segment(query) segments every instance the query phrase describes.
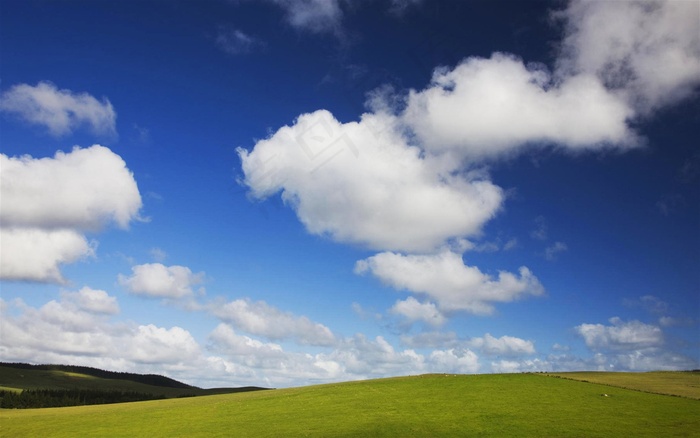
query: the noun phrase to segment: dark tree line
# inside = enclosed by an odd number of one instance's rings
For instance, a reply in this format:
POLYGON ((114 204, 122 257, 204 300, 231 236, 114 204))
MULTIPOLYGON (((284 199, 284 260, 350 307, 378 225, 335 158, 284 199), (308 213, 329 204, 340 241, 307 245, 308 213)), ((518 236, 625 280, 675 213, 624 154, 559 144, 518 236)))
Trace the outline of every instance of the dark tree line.
POLYGON ((52 370, 77 373, 89 375, 96 377, 108 379, 117 379, 126 380, 156 386, 183 389, 193 389, 194 387, 161 375, 147 374, 140 374, 108 371, 90 367, 69 365, 35 365, 23 363, 10 363, 0 362, 0 366, 20 369, 37 370, 52 370))
POLYGON ((166 396, 141 393, 133 391, 78 389, 33 389, 20 392, 0 391, 0 408, 9 409, 41 408, 54 407, 77 406, 129 402, 162 399, 166 396))

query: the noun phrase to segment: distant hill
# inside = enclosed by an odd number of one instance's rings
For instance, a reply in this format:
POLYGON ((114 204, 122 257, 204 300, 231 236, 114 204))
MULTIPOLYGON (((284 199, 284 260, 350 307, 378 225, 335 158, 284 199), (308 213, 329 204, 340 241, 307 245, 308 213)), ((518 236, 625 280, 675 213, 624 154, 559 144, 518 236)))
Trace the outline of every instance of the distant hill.
POLYGON ((147 374, 142 374, 108 371, 91 367, 83 366, 48 364, 50 365, 35 365, 24 363, 8 363, 0 362, 0 366, 26 370, 37 370, 56 371, 68 373, 79 374, 108 379, 127 380, 144 384, 171 388, 190 389, 197 389, 195 387, 161 375, 147 374))
POLYGON ((267 388, 251 386, 232 388, 222 388, 204 389, 189 385, 161 375, 128 373, 108 371, 90 367, 66 365, 34 365, 23 363, 8 363, 0 362, 0 407, 40 407, 111 403, 125 401, 149 400, 161 398, 177 398, 262 390, 267 388))

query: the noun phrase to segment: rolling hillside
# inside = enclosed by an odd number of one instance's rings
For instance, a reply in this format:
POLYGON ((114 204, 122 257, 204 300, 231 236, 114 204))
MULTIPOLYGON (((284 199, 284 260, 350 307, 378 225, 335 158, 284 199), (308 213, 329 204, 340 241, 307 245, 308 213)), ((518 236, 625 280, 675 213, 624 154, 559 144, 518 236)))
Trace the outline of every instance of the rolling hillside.
POLYGON ((613 436, 655 437, 700 436, 700 401, 689 398, 655 394, 538 374, 506 374, 502 375, 430 375, 362 381, 245 393, 108 405, 50 409, 0 410, 0 436, 15 437, 45 436, 50 437, 92 436, 129 437, 138 436, 161 437, 184 436, 290 437, 307 436, 311 437, 504 436, 608 437, 613 436))
POLYGON ((257 387, 223 388, 205 389, 194 387, 164 376, 112 372, 89 367, 83 367, 59 365, 36 365, 5 363, 0 363, 0 391, 20 392, 28 390, 77 390, 111 392, 133 393, 145 395, 140 399, 186 397, 252 391, 264 389, 257 387))

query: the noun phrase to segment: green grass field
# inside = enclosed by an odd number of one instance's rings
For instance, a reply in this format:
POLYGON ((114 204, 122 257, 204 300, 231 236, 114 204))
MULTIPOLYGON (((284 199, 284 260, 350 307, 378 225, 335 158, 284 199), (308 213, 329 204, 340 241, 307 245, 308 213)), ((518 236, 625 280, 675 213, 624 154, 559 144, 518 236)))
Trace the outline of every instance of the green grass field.
POLYGON ((655 394, 537 374, 505 374, 501 375, 433 375, 385 379, 256 392, 109 405, 26 410, 0 410, 0 437, 73 437, 77 436, 106 437, 188 437, 197 436, 276 437, 382 437, 492 436, 591 437, 604 436, 649 437, 700 436, 700 400, 655 394))
POLYGON ((620 372, 570 372, 568 373, 552 373, 548 375, 582 381, 596 383, 630 389, 647 392, 693 398, 700 400, 700 372, 652 372, 642 373, 620 372))

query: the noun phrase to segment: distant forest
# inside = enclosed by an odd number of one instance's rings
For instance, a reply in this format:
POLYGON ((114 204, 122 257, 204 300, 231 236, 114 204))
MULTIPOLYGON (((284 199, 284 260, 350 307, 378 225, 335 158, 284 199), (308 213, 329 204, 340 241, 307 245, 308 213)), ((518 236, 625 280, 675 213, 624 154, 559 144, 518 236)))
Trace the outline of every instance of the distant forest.
POLYGON ((127 380, 139 383, 162 387, 182 389, 198 389, 198 388, 161 375, 147 374, 140 374, 108 371, 86 366, 62 365, 35 365, 24 363, 10 363, 0 362, 0 366, 22 369, 44 370, 51 371, 59 371, 84 374, 101 378, 127 380))
POLYGON ((23 390, 22 392, 0 391, 0 408, 7 409, 20 409, 77 406, 129 402, 162 399, 166 397, 162 395, 145 394, 133 391, 103 390, 75 389, 37 389, 33 390, 23 390))
POLYGON ((268 388, 250 386, 233 388, 220 388, 204 389, 186 384, 161 375, 108 371, 91 367, 70 365, 36 365, 24 363, 12 363, 0 362, 0 375, 8 376, 0 384, 6 387, 0 387, 0 408, 11 409, 39 408, 104 404, 199 396, 263 390, 268 388), (79 374, 101 379, 114 380, 113 384, 104 382, 94 385, 91 379, 58 379, 58 384, 54 383, 54 372, 60 375, 64 373, 79 374), (28 377, 24 379, 23 371, 12 371, 7 375, 6 370, 25 370, 28 377), (138 385, 149 385, 142 388, 138 385), (77 384, 71 384, 72 380, 77 384))

